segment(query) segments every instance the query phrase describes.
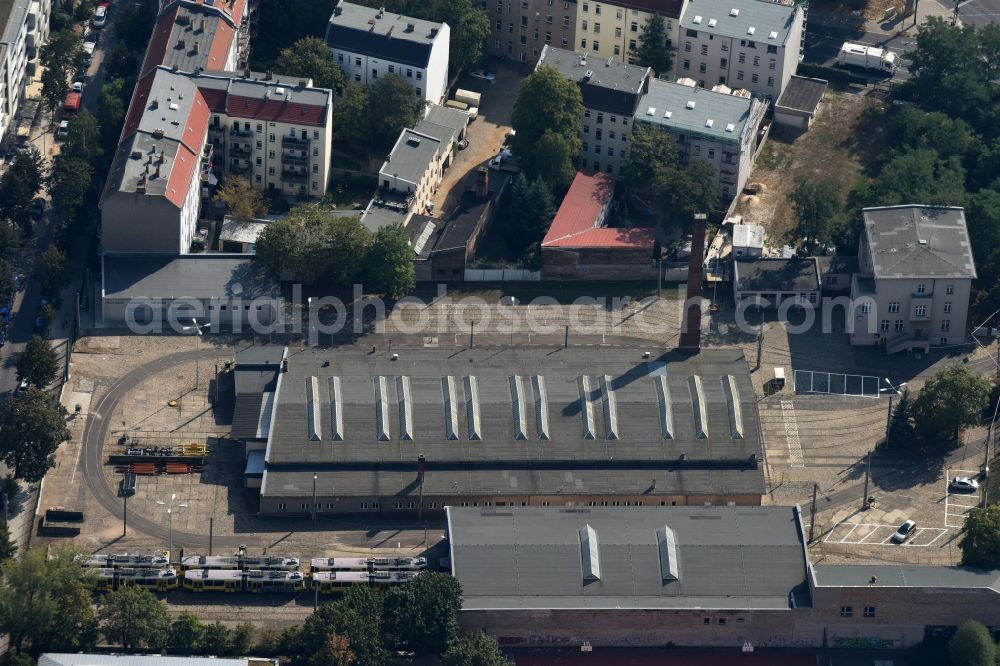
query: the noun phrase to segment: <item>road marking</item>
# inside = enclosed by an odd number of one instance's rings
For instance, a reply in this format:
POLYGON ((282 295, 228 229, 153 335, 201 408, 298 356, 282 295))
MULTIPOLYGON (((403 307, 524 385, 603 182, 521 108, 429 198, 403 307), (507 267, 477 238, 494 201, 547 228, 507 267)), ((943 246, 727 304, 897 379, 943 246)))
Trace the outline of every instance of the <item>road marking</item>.
POLYGON ((860 524, 855 524, 845 537, 844 537, 838 542, 841 543, 845 543, 846 541, 860 524))
MULTIPOLYGON (((828 532, 823 540, 824 543, 850 545, 883 546, 895 547, 891 540, 897 529, 895 525, 858 523, 860 524, 839 523, 828 532), (835 530, 839 528, 846 528, 850 524, 851 530, 843 537, 839 539, 831 539, 835 530), (869 530, 859 538, 851 538, 855 530, 860 527, 869 530), (878 542, 879 534, 888 534, 878 542), (875 535, 875 540, 869 541, 867 540, 875 535)), ((933 544, 947 532, 948 528, 924 527, 918 527, 914 534, 901 546, 914 547, 927 547, 933 544), (919 543, 922 536, 925 538, 933 534, 931 539, 925 543, 919 543)))
POLYGON ((804 460, 798 431, 793 402, 789 400, 781 400, 780 404, 782 412, 782 417, 789 454, 789 463, 791 468, 805 468, 804 460))

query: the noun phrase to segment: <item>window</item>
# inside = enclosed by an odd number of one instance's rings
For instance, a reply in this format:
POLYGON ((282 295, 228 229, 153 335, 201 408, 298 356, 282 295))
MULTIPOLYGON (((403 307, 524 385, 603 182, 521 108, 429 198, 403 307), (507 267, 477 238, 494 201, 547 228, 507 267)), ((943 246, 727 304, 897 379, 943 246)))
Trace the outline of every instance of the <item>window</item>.
POLYGON ((564 37, 561 40, 561 44, 563 48, 569 47, 568 46, 568 38, 564 37))
POLYGON ((704 63, 700 63, 699 66, 699 72, 702 73, 706 73, 706 64, 704 63))
POLYGON ((588 21, 584 20, 581 23, 581 28, 584 32, 588 30, 588 21))
POLYGON ((777 46, 773 45, 769 45, 767 48, 767 53, 772 54, 776 54, 777 52, 777 46))
POLYGON ((595 171, 600 171, 600 163, 595 161, 593 164, 593 167, 595 171))
POLYGON ((613 140, 614 138, 615 140, 615 133, 612 129, 612 131, 609 131, 609 139, 613 140))
POLYGON ((318 165, 314 164, 312 166, 312 172, 314 173, 318 173, 318 165))
POLYGON ((947 284, 945 290, 946 295, 950 295, 954 293, 954 288, 952 284, 947 284))
POLYGON ((948 332, 950 329, 950 320, 946 319, 941 321, 941 332, 948 332))
POLYGON ((815 304, 817 300, 817 294, 814 292, 810 292, 809 297, 809 302, 813 304, 815 304))
MULTIPOLYGON (((520 37, 520 41, 521 45, 526 45, 527 39, 526 35, 521 35, 520 37)), ((522 56, 523 58, 523 53, 522 56)))
POLYGON ((595 6, 595 14, 600 15, 601 13, 601 5, 597 4, 595 6))
POLYGON ((553 22, 553 16, 550 14, 546 16, 546 23, 548 24, 552 24, 553 22))
POLYGON ((926 316, 926 305, 919 305, 915 306, 915 315, 918 316, 926 316))
POLYGON ((720 61, 720 67, 722 68, 726 68, 728 63, 728 62, 727 58, 721 58, 720 61))
POLYGON ((585 134, 589 134, 590 129, 589 125, 583 125, 583 133, 585 134))
POLYGON ((409 68, 406 71, 406 75, 408 78, 412 78, 413 74, 413 70, 409 68))
POLYGON ((738 56, 738 62, 743 65, 746 61, 746 54, 741 52, 738 56))
POLYGON ((721 617, 717 619, 717 622, 719 626, 725 626, 727 622, 727 620, 725 617, 721 617))
POLYGON ((883 332, 888 332, 889 328, 889 320, 882 320, 880 323, 880 331, 883 332))
POLYGON ((947 314, 952 312, 951 311, 951 302, 945 302, 943 312, 947 314))
POLYGON ((269 133, 269 142, 274 143, 275 141, 275 134, 273 133, 269 133))
POLYGON ((621 50, 620 46, 616 45, 615 45, 613 50, 615 56, 620 56, 621 54, 621 50))
POLYGON ((602 132, 601 128, 597 128, 595 131, 595 137, 598 141, 602 139, 602 132))
POLYGON ((302 503, 302 509, 305 510, 309 510, 310 508, 310 507, 309 503, 302 503))
POLYGON ((757 73, 753 73, 752 75, 752 79, 751 79, 753 83, 758 83, 759 79, 759 77, 757 73))
POLYGON ((279 503, 278 505, 278 509, 281 511, 283 511, 287 509, 287 504, 285 503, 279 503))
POLYGON ((708 45, 706 44, 702 44, 701 47, 701 55, 707 55, 708 53, 708 45))
POLYGON ((769 87, 773 87, 774 85, 774 77, 768 77, 767 82, 767 86, 769 87))
POLYGON ((418 87, 415 92, 416 96, 418 97, 422 97, 422 89, 418 87))
POLYGON ((849 618, 853 616, 853 606, 840 606, 840 617, 845 618, 849 618))
POLYGON ((706 625, 710 625, 711 623, 711 618, 707 617, 703 618, 703 624, 706 625))
POLYGON ((599 44, 598 40, 594 40, 593 43, 593 50, 596 51, 594 52, 599 51, 599 44))
POLYGON ((871 309, 871 303, 869 302, 864 302, 861 306, 861 312, 865 314, 870 313, 871 309))
POLYGON ((634 39, 630 39, 629 44, 629 50, 633 52, 637 50, 637 41, 634 39))
POLYGON ((275 175, 275 167, 271 166, 273 167, 269 167, 268 171, 268 175, 273 176, 275 175))
POLYGON ((898 313, 900 310, 900 302, 890 302, 888 305, 888 313, 898 313))
POLYGON ((682 64, 682 69, 686 71, 690 70, 690 60, 684 60, 682 64))
POLYGON ((317 147, 313 147, 312 151, 312 155, 316 158, 319 154, 319 148, 317 147))
POLYGON ((615 30, 615 37, 620 39, 622 35, 622 31, 620 27, 616 27, 615 30))
POLYGON ((686 36, 693 37, 697 37, 699 33, 695 30, 691 29, 686 29, 686 36))
POLYGON ((584 13, 588 13, 589 11, 589 3, 584 2, 582 6, 582 10, 584 13))
POLYGON ((341 64, 344 62, 344 58, 342 53, 338 53, 338 63, 342 63, 341 64))
POLYGON ((363 510, 368 509, 368 502, 360 502, 360 508, 363 509, 363 510))
POLYGON ((356 58, 355 61, 355 66, 360 67, 362 63, 360 58, 356 58))
POLYGON ((609 121, 612 123, 616 123, 617 121, 617 116, 614 115, 610 115, 609 117, 609 121))
POLYGON ((378 73, 377 69, 373 68, 372 71, 372 77, 373 79, 378 77, 378 73))
POLYGON ((627 143, 628 137, 628 135, 623 133, 621 136, 621 142, 623 143, 627 143))
POLYGON ((623 18, 623 11, 620 9, 619 8, 616 12, 616 17, 619 21, 620 20, 623 18))
POLYGON ((594 28, 594 33, 596 34, 600 34, 600 23, 596 22, 595 21, 594 28))
POLYGON ((585 49, 587 46, 587 40, 585 39, 581 39, 580 44, 582 49, 585 49))
POLYGON ((899 319, 898 318, 895 322, 894 329, 897 332, 901 332, 903 329, 903 320, 899 319))
POLYGON ((744 72, 741 70, 737 72, 737 80, 738 80, 742 81, 744 78, 744 72))
POLYGON ((584 116, 586 118, 590 118, 591 116, 591 112, 589 109, 585 109, 584 116))
POLYGON ((527 27, 527 16, 521 16, 521 26, 523 27, 527 27))
POLYGON ((582 151, 586 152, 589 150, 589 146, 588 142, 582 142, 582 151))
POLYGON ((939 339, 939 343, 942 344, 947 344, 948 340, 946 337, 942 337, 940 338, 939 339))
POLYGON ((635 33, 639 32, 638 31, 638 25, 636 21, 632 21, 630 24, 630 32, 635 33))
POLYGON ((356 82, 360 82, 361 80, 360 74, 356 74, 355 73, 354 78, 356 82))
POLYGON ((753 65, 755 66, 759 66, 760 62, 760 57, 758 56, 754 56, 753 61, 753 65))
POLYGON ((262 141, 258 140, 256 142, 256 147, 258 150, 262 149, 262 141))
POLYGON ((918 294, 924 294, 926 290, 926 285, 924 284, 918 284, 916 292, 918 294))
POLYGON ((691 42, 685 42, 684 52, 691 52, 692 50, 692 46, 691 42))
POLYGON ((726 42, 722 42, 721 46, 721 50, 724 52, 728 52, 729 48, 728 43, 726 42))
POLYGON ((597 124, 603 124, 603 114, 602 112, 598 112, 596 116, 596 120, 597 124))
POLYGON ((550 31, 546 31, 545 36, 545 42, 547 43, 551 43, 551 33, 550 31))
POLYGON ((614 156, 614 149, 610 147, 609 147, 607 153, 609 158, 614 156))
POLYGON ((873 606, 864 606, 863 616, 866 618, 872 618, 876 617, 876 608, 873 606))
POLYGON ((775 70, 776 68, 776 60, 774 59, 770 59, 769 64, 769 70, 775 70))
POLYGON ((263 158, 257 157, 255 161, 257 167, 258 166, 262 166, 262 159, 263 158))
POLYGON ((628 119, 627 117, 623 117, 622 122, 623 126, 627 126, 628 124, 628 119))
POLYGON ((568 16, 567 16, 563 18, 563 26, 564 28, 568 28, 569 26, 569 20, 570 20, 568 16))
POLYGON ((262 183, 262 179, 261 175, 257 174, 255 177, 255 181, 258 183, 262 183))

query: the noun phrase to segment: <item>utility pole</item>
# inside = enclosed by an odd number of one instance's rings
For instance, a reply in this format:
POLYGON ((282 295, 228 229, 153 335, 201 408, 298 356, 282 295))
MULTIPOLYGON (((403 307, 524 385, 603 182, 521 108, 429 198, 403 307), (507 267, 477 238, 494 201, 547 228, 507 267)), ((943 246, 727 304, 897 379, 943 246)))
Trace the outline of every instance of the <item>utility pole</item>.
POLYGON ((419 492, 419 499, 418 520, 423 520, 423 515, 424 502, 423 500, 424 490, 425 458, 424 454, 418 454, 417 465, 419 492))
POLYGON ((764 336, 764 326, 762 323, 758 334, 757 345, 757 352, 755 366, 755 370, 759 369, 761 365, 762 349, 763 342, 764 336))
POLYGON ((867 458, 865 475, 864 492, 862 503, 862 509, 866 511, 869 507, 868 498, 868 494, 870 475, 871 452, 870 449, 867 453, 867 458))
POLYGON ((474 345, 474 331, 475 321, 470 319, 470 340, 469 344, 470 350, 474 345))
POLYGON ((312 518, 314 532, 316 529, 317 514, 316 509, 316 495, 317 475, 315 472, 313 476, 312 497, 312 503, 311 507, 312 511, 312 518))
POLYGON ((891 431, 892 407, 893 401, 893 394, 890 394, 889 396, 887 418, 886 427, 885 442, 888 447, 890 439, 891 431))
POLYGON ((814 538, 814 529, 816 517, 818 484, 814 483, 811 508, 811 514, 808 543, 811 543, 814 538))
POLYGON ((208 553, 210 557, 213 553, 213 547, 214 525, 214 517, 210 517, 209 522, 209 538, 208 553))
POLYGON ((128 495, 124 493, 123 498, 123 531, 122 535, 124 538, 127 534, 127 503, 128 495))
POLYGON ((657 297, 658 301, 662 295, 662 261, 659 257, 655 261, 657 270, 658 286, 657 297))

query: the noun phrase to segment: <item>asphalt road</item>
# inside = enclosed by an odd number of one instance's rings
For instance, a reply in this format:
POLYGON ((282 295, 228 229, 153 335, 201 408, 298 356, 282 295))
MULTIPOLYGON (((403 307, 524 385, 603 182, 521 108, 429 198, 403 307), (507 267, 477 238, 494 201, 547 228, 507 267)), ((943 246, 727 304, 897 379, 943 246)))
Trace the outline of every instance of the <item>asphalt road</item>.
POLYGON ((981 28, 991 23, 1000 23, 1000 0, 966 0, 959 4, 959 19, 963 24, 981 28))
MULTIPOLYGON (((846 26, 827 23, 814 22, 810 20, 807 30, 805 57, 806 62, 828 66, 833 66, 833 62, 842 44, 846 41, 883 48, 887 48, 901 58, 901 63, 894 79, 905 80, 910 77, 905 62, 902 58, 906 53, 914 49, 916 44, 914 38, 904 35, 898 37, 883 33, 862 31, 846 26)), ((874 82, 886 80, 886 77, 872 72, 869 78, 874 82)), ((862 70, 852 70, 859 74, 862 70)), ((1000 0, 987 0, 999 3, 1000 0)))

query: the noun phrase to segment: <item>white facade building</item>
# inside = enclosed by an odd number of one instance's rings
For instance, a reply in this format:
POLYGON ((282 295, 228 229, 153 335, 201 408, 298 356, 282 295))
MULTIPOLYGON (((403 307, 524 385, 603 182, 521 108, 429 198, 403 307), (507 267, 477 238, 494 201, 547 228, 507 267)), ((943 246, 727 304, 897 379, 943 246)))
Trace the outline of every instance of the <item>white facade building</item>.
POLYGON ((804 10, 800 5, 756 0, 690 0, 681 19, 676 71, 679 76, 693 78, 705 89, 721 83, 735 89, 745 89, 773 100, 777 99, 796 70, 802 55, 804 34, 804 10))
POLYGON ((415 90, 417 96, 427 102, 441 104, 447 94, 450 29, 446 23, 436 23, 342 1, 336 5, 327 27, 325 39, 338 63, 351 80, 367 86, 388 74, 395 74, 403 77, 415 90))
POLYGON ((48 38, 51 9, 51 0, 3 0, 0 4, 0 25, 2 29, 0 40, 0 116, 0 141, 6 140, 8 130, 14 128, 14 121, 23 101, 26 86, 33 78, 36 72, 39 50, 48 38))

